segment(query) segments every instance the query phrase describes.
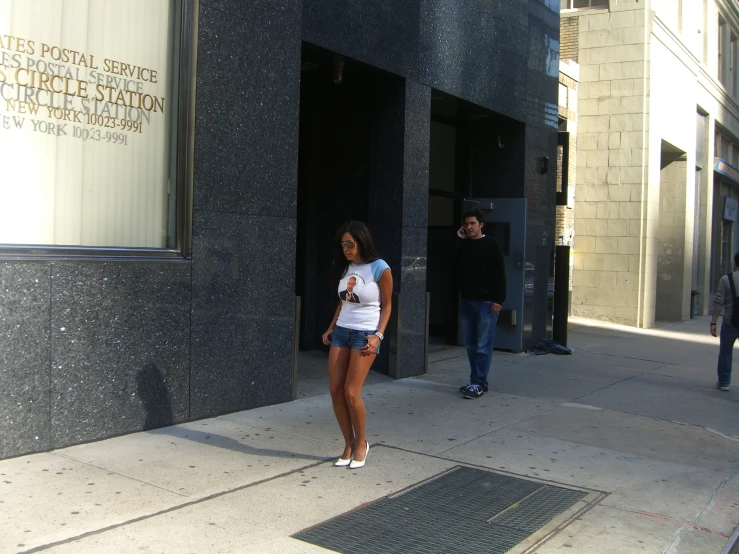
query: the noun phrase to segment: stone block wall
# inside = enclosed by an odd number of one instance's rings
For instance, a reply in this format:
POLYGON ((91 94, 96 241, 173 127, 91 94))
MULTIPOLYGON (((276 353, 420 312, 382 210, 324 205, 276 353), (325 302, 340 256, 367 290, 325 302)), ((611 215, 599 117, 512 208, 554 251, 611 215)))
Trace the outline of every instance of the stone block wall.
POLYGON ((645 92, 648 88, 647 49, 644 2, 622 2, 608 10, 590 10, 569 15, 562 14, 562 19, 574 17, 579 18, 580 74, 576 181, 577 185, 572 306, 572 314, 634 325, 639 325, 640 274, 645 270, 641 265, 640 250, 644 214, 642 193, 644 181, 646 121, 645 92))

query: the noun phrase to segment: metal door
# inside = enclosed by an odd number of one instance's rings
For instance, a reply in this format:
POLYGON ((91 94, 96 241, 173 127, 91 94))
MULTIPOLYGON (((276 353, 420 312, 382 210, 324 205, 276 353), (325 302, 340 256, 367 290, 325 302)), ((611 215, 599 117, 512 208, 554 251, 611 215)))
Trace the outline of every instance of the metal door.
MULTIPOLYGON (((463 212, 472 209, 480 209, 484 215, 485 225, 484 234, 495 239, 502 251, 505 263, 507 294, 497 324, 495 340, 495 348, 504 349, 520 352, 523 348, 523 314, 525 282, 526 278, 525 263, 526 227, 527 200, 523 198, 473 198, 463 200, 463 212)), ((462 344, 460 324, 459 344, 462 344)))

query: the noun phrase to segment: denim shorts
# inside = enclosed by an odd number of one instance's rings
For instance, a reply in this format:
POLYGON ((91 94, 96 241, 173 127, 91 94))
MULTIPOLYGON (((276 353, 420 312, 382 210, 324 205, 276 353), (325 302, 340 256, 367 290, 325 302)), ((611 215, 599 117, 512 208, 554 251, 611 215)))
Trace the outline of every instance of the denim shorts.
MULTIPOLYGON (((361 349, 368 344, 367 336, 375 334, 375 331, 367 331, 355 330, 337 326, 333 330, 331 337, 331 346, 333 347, 357 349, 357 350, 361 349)), ((381 341, 375 350, 376 355, 380 353, 381 341)))

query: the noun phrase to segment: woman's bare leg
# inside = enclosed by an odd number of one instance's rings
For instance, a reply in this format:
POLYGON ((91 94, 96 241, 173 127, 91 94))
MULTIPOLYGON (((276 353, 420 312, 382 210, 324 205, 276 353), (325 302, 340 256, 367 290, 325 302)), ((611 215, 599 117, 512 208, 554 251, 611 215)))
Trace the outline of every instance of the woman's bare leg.
POLYGON ((330 384, 330 390, 334 412, 338 423, 345 441, 345 448, 341 456, 344 459, 349 459, 352 454, 354 446, 354 439, 351 418, 344 392, 350 357, 350 349, 346 348, 331 347, 329 353, 328 369, 330 384))
POLYGON ((376 354, 362 355, 358 350, 352 348, 344 385, 344 393, 354 434, 355 446, 354 459, 360 462, 364 460, 366 455, 366 409, 361 396, 362 388, 372 364, 376 358, 376 354))

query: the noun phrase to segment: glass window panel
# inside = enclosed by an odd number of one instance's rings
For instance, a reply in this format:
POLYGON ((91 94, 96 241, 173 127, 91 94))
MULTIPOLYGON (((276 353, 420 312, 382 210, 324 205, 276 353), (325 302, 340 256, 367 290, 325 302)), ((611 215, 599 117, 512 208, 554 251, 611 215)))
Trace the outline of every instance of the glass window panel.
POLYGON ((561 193, 563 190, 563 167, 564 159, 563 157, 564 149, 562 145, 557 145, 557 179, 556 192, 561 193))
POLYGON ((559 86, 558 104, 562 107, 567 108, 568 102, 568 90, 566 86, 560 83, 559 86))
POLYGON ((173 248, 174 197, 176 188, 173 140, 176 135, 176 83, 178 79, 176 36, 179 31, 180 0, 67 0, 58 3, 45 0, 0 0, 0 95, 0 167, 4 168, 0 188, 0 244, 167 248, 173 248))

